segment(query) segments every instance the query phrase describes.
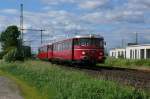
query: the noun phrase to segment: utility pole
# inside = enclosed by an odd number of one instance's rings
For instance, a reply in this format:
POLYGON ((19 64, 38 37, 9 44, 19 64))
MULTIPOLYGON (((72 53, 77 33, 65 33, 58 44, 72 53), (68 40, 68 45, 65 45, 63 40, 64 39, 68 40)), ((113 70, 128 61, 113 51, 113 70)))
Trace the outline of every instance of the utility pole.
POLYGON ((122 39, 122 49, 124 46, 124 39, 122 39))
POLYGON ((43 43, 43 31, 47 31, 43 29, 22 29, 24 32, 24 30, 35 31, 40 31, 41 33, 40 38, 41 36, 41 46, 43 43))
POLYGON ((43 43, 43 31, 46 31, 41 29, 40 32, 41 30, 41 46, 43 43))
POLYGON ((138 33, 136 31, 136 44, 138 44, 138 33))
POLYGON ((23 46, 24 48, 23 43, 24 43, 23 38, 23 29, 22 31, 23 27, 23 4, 20 4, 20 33, 21 31, 20 40, 20 47, 22 54, 22 56, 23 58, 25 54, 24 50, 23 46))
POLYGON ((22 44, 23 42, 23 4, 21 4, 20 7, 21 7, 20 12, 21 10, 20 21, 20 26, 21 36, 22 44))

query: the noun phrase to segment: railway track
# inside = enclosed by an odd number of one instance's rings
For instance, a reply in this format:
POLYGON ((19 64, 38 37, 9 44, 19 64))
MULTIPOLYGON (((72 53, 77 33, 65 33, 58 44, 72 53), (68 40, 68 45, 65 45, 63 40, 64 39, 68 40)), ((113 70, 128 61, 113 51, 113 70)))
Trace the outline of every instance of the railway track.
POLYGON ((68 68, 82 71, 86 73, 91 76, 96 77, 94 78, 100 79, 109 80, 117 82, 117 83, 131 86, 135 87, 137 89, 142 89, 150 91, 150 71, 141 70, 131 69, 124 68, 112 67, 95 66, 83 66, 85 67, 77 66, 70 66, 72 67, 65 66, 65 68, 68 68))

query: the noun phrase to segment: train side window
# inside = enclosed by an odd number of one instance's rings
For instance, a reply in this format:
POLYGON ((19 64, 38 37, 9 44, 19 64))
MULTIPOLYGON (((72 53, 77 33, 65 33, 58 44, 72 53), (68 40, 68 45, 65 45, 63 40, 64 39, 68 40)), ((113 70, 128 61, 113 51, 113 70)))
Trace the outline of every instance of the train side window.
POLYGON ((70 42, 68 42, 68 50, 70 50, 70 42))
POLYGON ((65 50, 69 49, 68 48, 68 42, 65 42, 65 50))
POLYGON ((43 46, 41 49, 41 52, 43 52, 43 46))
POLYGON ((61 51, 61 49, 62 45, 60 43, 59 45, 59 51, 61 51))
POLYGON ((38 52, 40 53, 41 52, 39 47, 38 52))
POLYGON ((74 45, 79 45, 79 40, 78 39, 74 39, 74 45))
POLYGON ((66 48, 66 43, 64 41, 63 46, 63 50, 67 49, 66 48))
POLYGON ((72 47, 72 41, 70 41, 69 44, 69 48, 71 51, 72 47))
POLYGON ((101 39, 100 42, 100 47, 103 47, 104 43, 101 39))
POLYGON ((62 52, 64 49, 64 41, 62 44, 62 52))
POLYGON ((67 42, 67 49, 69 49, 69 42, 67 42))
POLYGON ((43 47, 43 52, 45 52, 45 47, 43 47))
POLYGON ((63 49, 62 46, 63 48, 63 43, 60 43, 60 51, 64 50, 63 49))
POLYGON ((57 44, 55 44, 55 51, 57 51, 57 44))
POLYGON ((65 42, 65 51, 67 48, 67 42, 65 42))
POLYGON ((59 51, 60 47, 59 43, 58 45, 57 43, 57 51, 59 51))
POLYGON ((47 46, 44 46, 44 52, 47 52, 47 46))
POLYGON ((57 51, 57 47, 55 43, 55 51, 57 51))
POLYGON ((54 50, 56 51, 56 43, 54 46, 54 50))
POLYGON ((56 48, 56 50, 59 51, 59 45, 57 43, 56 48))
POLYGON ((48 50, 52 51, 50 50, 52 50, 52 45, 50 45, 49 47, 48 45, 48 50))
POLYGON ((53 46, 53 50, 55 50, 55 43, 53 46))
POLYGON ((58 44, 56 44, 56 51, 58 51, 58 44))
POLYGON ((62 52, 63 48, 63 43, 61 43, 60 46, 61 46, 60 49, 62 52))
POLYGON ((57 51, 59 51, 59 44, 57 44, 57 51))
POLYGON ((63 45, 59 44, 59 51, 61 51, 61 46, 63 45))
POLYGON ((70 47, 71 43, 72 42, 68 41, 68 50, 70 50, 70 49, 71 45, 70 47))
POLYGON ((44 47, 42 47, 42 52, 44 52, 44 47))

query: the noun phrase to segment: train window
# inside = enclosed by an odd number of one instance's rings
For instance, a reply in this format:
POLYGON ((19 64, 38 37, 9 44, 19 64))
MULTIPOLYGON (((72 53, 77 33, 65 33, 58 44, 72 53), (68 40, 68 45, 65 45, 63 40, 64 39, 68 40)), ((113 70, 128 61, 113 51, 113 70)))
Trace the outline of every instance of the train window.
POLYGON ((48 45, 48 50, 51 51, 52 49, 52 45, 48 45))
POLYGON ((58 47, 57 51, 60 51, 60 44, 58 44, 57 49, 58 47))
POLYGON ((65 43, 63 43, 62 46, 62 50, 65 50, 65 43))
POLYGON ((47 52, 47 46, 44 47, 44 52, 47 52))
POLYGON ((79 45, 79 39, 74 39, 74 45, 79 45))
POLYGON ((40 53, 41 52, 39 47, 38 52, 40 53))
POLYGON ((86 46, 93 45, 91 46, 103 47, 104 44, 102 39, 96 38, 82 38, 80 39, 75 39, 74 41, 74 45, 86 46))
POLYGON ((57 51, 57 48, 55 43, 54 46, 54 50, 57 51))
POLYGON ((41 49, 41 52, 43 52, 43 46, 41 49))

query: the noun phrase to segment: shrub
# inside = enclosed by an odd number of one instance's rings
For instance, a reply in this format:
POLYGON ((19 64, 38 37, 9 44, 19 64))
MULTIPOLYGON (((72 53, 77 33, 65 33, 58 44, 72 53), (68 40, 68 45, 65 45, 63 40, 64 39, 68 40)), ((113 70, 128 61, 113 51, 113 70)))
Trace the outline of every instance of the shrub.
POLYGON ((0 59, 2 59, 4 55, 4 52, 0 52, 0 59))
POLYGON ((145 60, 145 59, 140 60, 136 60, 124 59, 118 58, 120 59, 111 58, 107 58, 105 62, 105 65, 114 66, 150 66, 150 60, 149 59, 145 60))
POLYGON ((12 62, 17 60, 22 61, 25 59, 22 57, 22 52, 16 48, 12 48, 6 55, 4 55, 3 59, 7 62, 12 62))

